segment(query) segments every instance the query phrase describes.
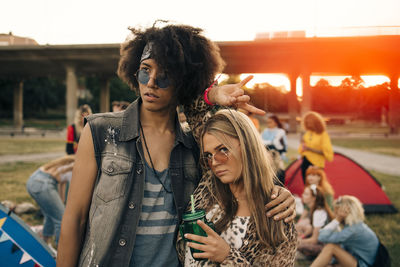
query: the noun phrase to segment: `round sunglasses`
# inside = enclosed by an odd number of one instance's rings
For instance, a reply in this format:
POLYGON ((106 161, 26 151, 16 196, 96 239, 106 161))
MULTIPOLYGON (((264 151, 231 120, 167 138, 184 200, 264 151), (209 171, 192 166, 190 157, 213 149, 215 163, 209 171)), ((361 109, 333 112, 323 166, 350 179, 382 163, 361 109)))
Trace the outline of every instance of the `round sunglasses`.
MULTIPOLYGON (((144 69, 140 69, 135 73, 135 77, 136 77, 138 82, 144 85, 147 85, 150 79, 150 74, 148 70, 144 69)), ((168 77, 164 74, 165 75, 160 75, 156 77, 155 82, 155 83, 159 88, 164 89, 168 88, 170 84, 168 77)))
POLYGON ((210 168, 212 167, 213 159, 217 161, 221 164, 222 164, 226 163, 229 158, 229 150, 226 148, 220 148, 215 154, 207 153, 206 152, 204 156, 203 157, 204 160, 210 168))

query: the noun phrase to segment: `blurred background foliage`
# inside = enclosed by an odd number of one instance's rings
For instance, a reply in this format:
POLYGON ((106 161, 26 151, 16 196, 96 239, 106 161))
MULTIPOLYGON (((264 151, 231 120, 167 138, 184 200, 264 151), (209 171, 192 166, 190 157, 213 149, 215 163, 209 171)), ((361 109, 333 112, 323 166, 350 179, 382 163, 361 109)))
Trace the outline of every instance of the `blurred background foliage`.
MULTIPOLYGON (((40 78, 32 78, 24 80, 23 91, 23 113, 24 119, 34 118, 38 119, 42 118, 51 119, 65 119, 66 85, 58 79, 51 77, 42 77, 40 78)), ((100 77, 92 76, 78 79, 78 105, 85 104, 89 104, 94 112, 99 112, 100 84, 100 77)), ((13 116, 13 89, 17 84, 11 80, 4 79, 0 79, 0 119, 11 119, 13 116)), ((113 100, 121 101, 127 101, 131 102, 136 98, 136 94, 124 83, 119 78, 115 77, 109 80, 110 94, 110 108, 113 100)))
MULTIPOLYGON (((385 83, 371 87, 363 87, 363 81, 359 76, 345 78, 339 86, 331 86, 327 80, 321 79, 311 89, 312 101, 310 109, 325 114, 345 115, 352 118, 370 121, 381 121, 383 115, 387 114, 390 88, 389 84, 385 83)), ((64 83, 58 79, 51 77, 44 77, 40 78, 31 78, 24 81, 24 101, 23 106, 24 118, 32 118, 61 119, 65 118, 65 100, 66 88, 64 83)), ((268 83, 260 83, 251 88, 246 88, 246 94, 250 95, 254 105, 269 112, 278 113, 286 113, 288 109, 288 92, 283 86, 275 87, 268 83)), ((99 112, 100 82, 101 77, 91 76, 78 79, 78 104, 89 104, 94 112, 99 112)), ((17 85, 11 80, 0 79, 0 119, 12 119, 13 103, 13 88, 17 85)), ((132 102, 137 96, 128 86, 117 77, 110 79, 110 103, 115 100, 132 102)), ((219 84, 236 83, 240 81, 239 75, 232 75, 227 79, 219 84)), ((300 111, 300 103, 298 102, 297 110, 300 111)))

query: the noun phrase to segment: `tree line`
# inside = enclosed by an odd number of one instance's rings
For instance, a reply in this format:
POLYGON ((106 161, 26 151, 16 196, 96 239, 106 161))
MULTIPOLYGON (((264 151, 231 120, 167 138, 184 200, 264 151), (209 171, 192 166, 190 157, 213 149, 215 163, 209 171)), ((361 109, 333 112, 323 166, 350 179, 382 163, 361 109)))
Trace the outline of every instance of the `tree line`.
MULTIPOLYGON (((331 86, 328 81, 324 79, 319 80, 315 85, 310 87, 311 101, 311 110, 324 114, 345 115, 355 119, 374 121, 380 121, 383 113, 387 112, 389 100, 390 85, 386 82, 382 84, 369 87, 364 87, 364 81, 359 77, 351 77, 343 80, 339 86, 331 86)), ((247 91, 256 106, 269 112, 278 113, 284 113, 288 112, 288 93, 284 87, 275 87, 267 83, 256 84, 252 90, 247 91)), ((297 111, 300 112, 300 105, 298 102, 297 111)))
MULTIPOLYGON (((390 85, 386 83, 370 87, 364 87, 361 77, 356 77, 345 78, 339 86, 333 86, 325 79, 320 80, 310 88, 311 94, 311 109, 324 114, 349 115, 353 118, 374 121, 379 121, 383 113, 388 110, 389 95, 390 85)), ((50 77, 42 77, 40 78, 32 78, 24 80, 23 101, 24 118, 47 118, 52 117, 65 118, 65 101, 66 89, 65 84, 58 79, 50 77)), ((266 83, 257 84, 252 88, 247 88, 246 93, 251 96, 253 104, 269 112, 278 113, 286 113, 288 109, 288 91, 283 87, 276 87, 266 83)), ((99 112, 100 82, 99 77, 91 76, 78 79, 79 104, 89 104, 94 112, 99 112)), ((17 86, 15 82, 5 79, 0 79, 0 118, 13 118, 13 88, 17 86)), ((137 96, 129 87, 118 78, 114 77, 110 81, 110 102, 122 100, 132 102, 137 96)), ((238 82, 240 76, 232 75, 226 80, 220 84, 238 82)), ((300 112, 300 103, 296 108, 300 112)))
MULTIPOLYGON (((38 78, 31 78, 24 80, 23 89, 23 112, 24 118, 32 118, 61 119, 65 118, 66 92, 66 88, 65 83, 54 77, 40 77, 38 78)), ((94 112, 99 112, 100 94, 101 86, 99 77, 93 76, 78 79, 78 105, 89 104, 94 112)), ((8 119, 13 117, 13 91, 17 83, 9 79, 0 79, 0 118, 4 118, 8 119)), ((110 89, 110 102, 114 101, 126 101, 131 102, 136 98, 136 94, 129 89, 128 85, 123 82, 117 77, 113 77, 110 81, 109 85, 110 89)))

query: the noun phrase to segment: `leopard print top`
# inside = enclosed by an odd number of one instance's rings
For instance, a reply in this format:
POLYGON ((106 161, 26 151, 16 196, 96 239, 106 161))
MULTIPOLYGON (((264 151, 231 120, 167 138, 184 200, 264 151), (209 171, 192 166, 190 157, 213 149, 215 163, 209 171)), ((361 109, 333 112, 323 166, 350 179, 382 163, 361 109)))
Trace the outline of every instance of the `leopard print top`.
MULTIPOLYGON (((246 233, 247 227, 251 216, 235 216, 228 228, 222 232, 220 236, 227 242, 229 246, 239 250, 243 243, 243 239, 246 233)), ((190 251, 190 247, 186 246, 185 255, 185 262, 184 266, 190 266, 197 267, 201 266, 208 267, 212 267, 217 265, 216 263, 206 259, 199 261, 194 260, 190 251)), ((213 209, 209 211, 206 216, 207 221, 214 223, 221 219, 222 213, 219 211, 220 209, 219 205, 214 205, 213 209)))
MULTIPOLYGON (((256 226, 254 220, 250 217, 242 244, 240 248, 231 247, 228 257, 221 264, 213 263, 217 266, 270 266, 274 267, 289 266, 294 266, 297 246, 297 233, 293 223, 285 224, 285 232, 287 240, 275 248, 263 246, 257 237, 256 226)), ((187 120, 197 141, 198 141, 201 127, 213 113, 217 111, 220 107, 216 106, 211 107, 205 103, 202 97, 198 97, 192 104, 184 107, 187 120)), ((204 209, 209 212, 217 202, 213 192, 217 192, 213 187, 211 170, 207 168, 203 168, 203 175, 201 180, 194 193, 195 205, 195 209, 204 209)), ((185 262, 185 243, 179 234, 176 245, 179 258, 181 262, 185 262)), ((223 217, 223 210, 218 211, 223 217)), ((191 209, 188 205, 188 211, 191 209)))

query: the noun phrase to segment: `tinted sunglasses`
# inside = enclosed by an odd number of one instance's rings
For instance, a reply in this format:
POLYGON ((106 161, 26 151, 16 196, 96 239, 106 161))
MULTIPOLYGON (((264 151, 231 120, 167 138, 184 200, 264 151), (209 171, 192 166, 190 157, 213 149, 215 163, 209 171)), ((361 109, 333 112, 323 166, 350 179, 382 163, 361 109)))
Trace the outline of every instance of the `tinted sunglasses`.
POLYGON ((222 164, 226 163, 229 158, 229 150, 224 151, 220 149, 215 154, 207 153, 207 154, 203 156, 204 161, 210 168, 212 167, 213 159, 217 161, 222 164))
MULTIPOLYGON (((137 79, 138 82, 144 85, 147 85, 150 79, 150 75, 149 72, 145 69, 139 69, 136 73, 135 75, 137 79)), ((160 75, 156 77, 155 82, 155 83, 159 88, 164 89, 168 88, 170 84, 168 77, 164 74, 165 75, 160 75)))

